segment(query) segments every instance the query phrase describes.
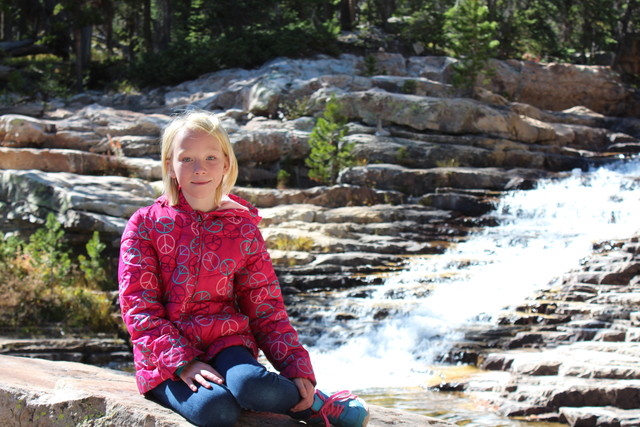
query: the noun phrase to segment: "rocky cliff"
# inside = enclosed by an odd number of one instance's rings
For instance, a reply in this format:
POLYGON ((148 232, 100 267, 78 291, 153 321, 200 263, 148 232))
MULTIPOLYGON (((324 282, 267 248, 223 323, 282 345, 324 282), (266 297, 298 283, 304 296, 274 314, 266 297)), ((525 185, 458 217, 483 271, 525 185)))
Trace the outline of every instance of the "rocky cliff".
POLYGON ((0 210, 3 214, 0 231, 28 232, 42 223, 48 212, 55 212, 67 231, 82 241, 95 229, 116 248, 126 219, 138 207, 149 203, 158 195, 160 174, 158 136, 174 111, 195 107, 219 112, 229 132, 240 164, 240 176, 236 192, 260 208, 265 219, 262 225, 285 285, 300 288, 332 287, 359 284, 360 273, 375 272, 402 263, 402 256, 438 252, 461 237, 505 190, 531 187, 537 179, 562 171, 583 167, 640 151, 639 95, 607 67, 544 64, 522 61, 495 61, 496 74, 476 99, 464 98, 448 83, 453 59, 440 57, 411 57, 382 53, 376 56, 377 75, 365 75, 364 58, 350 55, 302 60, 278 59, 256 70, 224 70, 175 86, 137 94, 84 93, 66 101, 0 107, 6 114, 0 117, 0 210), (309 152, 308 139, 316 119, 331 94, 339 101, 349 119, 347 141, 352 143, 357 166, 344 170, 336 187, 318 187, 308 180, 304 160, 309 152), (282 169, 292 176, 287 189, 276 190, 276 175, 282 169))

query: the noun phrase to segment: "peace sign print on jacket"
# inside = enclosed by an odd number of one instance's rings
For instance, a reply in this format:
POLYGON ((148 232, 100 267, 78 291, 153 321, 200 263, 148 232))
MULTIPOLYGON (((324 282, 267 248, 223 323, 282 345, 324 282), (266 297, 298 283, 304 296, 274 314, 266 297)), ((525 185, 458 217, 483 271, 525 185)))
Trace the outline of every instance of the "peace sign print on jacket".
POLYGON ((130 218, 122 238, 119 274, 120 300, 123 317, 132 338, 138 388, 143 394, 169 378, 178 379, 174 372, 195 358, 207 361, 225 348, 240 345, 250 349, 257 358, 259 348, 280 373, 289 378, 302 377, 315 381, 308 353, 299 343, 297 334, 289 323, 278 281, 270 261, 263 238, 257 226, 260 219, 255 208, 240 198, 231 195, 232 200, 248 208, 221 210, 205 213, 193 211, 182 195, 179 204, 171 206, 163 195, 153 205, 140 209, 130 218))

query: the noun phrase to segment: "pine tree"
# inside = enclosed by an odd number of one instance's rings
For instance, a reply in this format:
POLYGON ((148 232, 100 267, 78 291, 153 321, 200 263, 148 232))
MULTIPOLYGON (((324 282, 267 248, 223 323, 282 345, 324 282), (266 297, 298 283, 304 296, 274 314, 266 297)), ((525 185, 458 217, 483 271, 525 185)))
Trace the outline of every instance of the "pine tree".
POLYGON ((310 153, 304 163, 310 168, 309 173, 310 178, 321 183, 330 185, 336 183, 338 175, 342 169, 349 167, 354 163, 351 152, 353 144, 344 143, 347 119, 342 115, 338 102, 332 97, 327 103, 322 115, 317 121, 311 133, 309 141, 310 153))
POLYGON ((487 61, 494 55, 500 41, 496 40, 498 23, 488 20, 489 9, 483 0, 461 0, 445 13, 445 30, 449 43, 449 47, 455 57, 461 59, 454 67, 454 85, 461 88, 472 92, 476 85, 479 77, 484 74, 485 78, 490 71, 487 67, 487 61))

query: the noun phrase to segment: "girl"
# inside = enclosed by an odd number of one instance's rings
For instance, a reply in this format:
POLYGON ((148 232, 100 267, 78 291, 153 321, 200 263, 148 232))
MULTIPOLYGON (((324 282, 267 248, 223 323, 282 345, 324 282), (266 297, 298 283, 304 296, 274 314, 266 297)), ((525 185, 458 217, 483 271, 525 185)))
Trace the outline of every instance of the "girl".
POLYGON ((162 139, 162 158, 164 193, 153 205, 139 209, 129 220, 122 237, 119 270, 119 295, 122 315, 132 339, 137 384, 141 393, 180 414, 198 426, 233 426, 243 408, 255 411, 288 414, 298 419, 319 420, 339 426, 366 426, 369 416, 367 407, 362 400, 347 392, 340 392, 330 397, 315 389, 316 381, 308 353, 300 343, 286 313, 280 288, 261 234, 257 227, 260 220, 256 207, 230 193, 238 174, 237 162, 227 134, 214 114, 203 112, 189 112, 174 119, 165 129, 162 139), (260 349, 280 374, 269 371, 256 360, 260 349))

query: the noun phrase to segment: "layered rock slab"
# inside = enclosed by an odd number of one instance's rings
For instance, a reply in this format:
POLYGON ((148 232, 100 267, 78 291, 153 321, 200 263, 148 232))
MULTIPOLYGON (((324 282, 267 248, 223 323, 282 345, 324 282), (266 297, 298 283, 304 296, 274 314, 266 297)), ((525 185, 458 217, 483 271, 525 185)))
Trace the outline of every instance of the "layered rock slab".
MULTIPOLYGON (((132 374, 71 362, 59 362, 0 355, 0 424, 7 427, 30 425, 34 427, 59 426, 151 426, 162 427, 191 425, 177 414, 141 396, 136 389, 134 378, 132 374)), ((453 426, 449 423, 424 416, 372 406, 369 426, 453 426)), ((244 412, 237 424, 246 427, 281 426, 295 426, 301 424, 284 415, 244 412)))
POLYGON ((597 243, 591 256, 584 259, 580 268, 566 273, 556 285, 541 291, 527 300, 513 312, 505 314, 494 331, 469 333, 467 338, 475 341, 485 349, 478 354, 478 366, 486 371, 471 380, 463 388, 485 401, 502 414, 513 417, 524 417, 530 420, 563 422, 573 426, 639 426, 640 422, 638 411, 640 395, 640 239, 636 236, 631 238, 597 243))

